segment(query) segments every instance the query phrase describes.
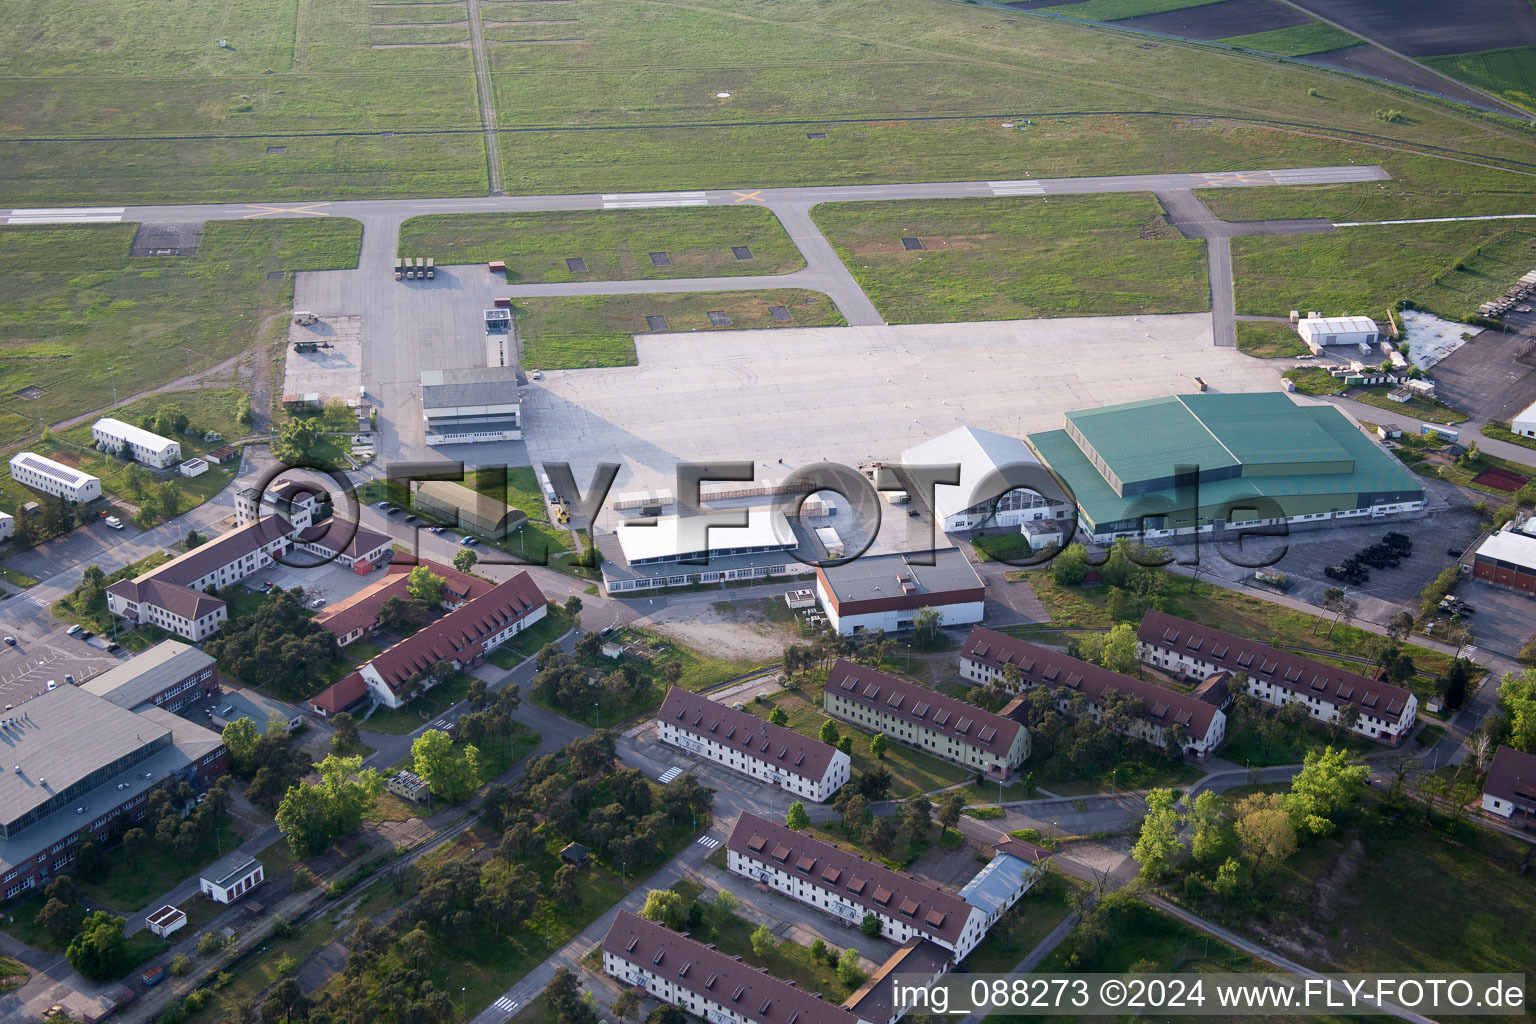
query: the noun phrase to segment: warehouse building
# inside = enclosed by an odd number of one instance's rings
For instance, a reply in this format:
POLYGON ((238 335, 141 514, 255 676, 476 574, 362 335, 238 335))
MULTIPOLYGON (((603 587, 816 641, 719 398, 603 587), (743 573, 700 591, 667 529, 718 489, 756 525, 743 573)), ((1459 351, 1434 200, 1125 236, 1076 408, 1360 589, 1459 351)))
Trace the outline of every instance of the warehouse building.
POLYGON ((602 567, 604 586, 608 594, 738 580, 778 578, 811 574, 815 569, 794 555, 800 540, 783 511, 768 506, 729 511, 746 513, 746 526, 712 525, 721 519, 713 515, 657 516, 650 525, 625 522, 611 532, 599 535, 596 541, 604 559, 602 567))
POLYGON ((888 1024, 884 1021, 870 1021, 798 987, 775 978, 712 946, 703 944, 621 908, 611 925, 601 945, 604 973, 699 1018, 719 1024, 888 1024))
POLYGON ((1536 438, 1536 402, 1535 402, 1513 417, 1510 426, 1511 431, 1523 437, 1536 438))
MULTIPOLYGON (((1209 700, 1128 676, 998 632, 978 627, 968 636, 960 658, 960 676, 979 685, 1001 687, 1020 694, 1041 686, 1055 691, 1057 711, 1072 713, 1076 693, 1086 699, 1086 710, 1096 720, 1101 719, 1111 692, 1141 702, 1141 717, 1127 728, 1126 734, 1165 749, 1171 739, 1178 739, 1185 754, 1203 761, 1224 742, 1226 717, 1218 705, 1225 703, 1218 692, 1209 700)), ((1026 711, 1021 697, 1003 708, 1004 716, 1023 716, 1026 711)))
POLYGON ((527 518, 525 513, 490 495, 452 481, 420 481, 412 483, 412 504, 415 509, 428 517, 488 539, 500 540, 521 527, 527 518))
POLYGON ((1472 573, 1475 579, 1536 596, 1536 516, 1519 525, 1512 523, 1486 537, 1474 551, 1472 559, 1472 573))
POLYGON ((106 417, 97 421, 92 428, 93 441, 99 450, 113 454, 119 454, 125 450, 139 463, 159 469, 166 469, 181 461, 181 447, 179 442, 111 417, 106 417))
POLYGON ((824 707, 828 714, 872 733, 884 733, 889 740, 898 741, 995 779, 1006 779, 1029 757, 1031 735, 1020 723, 976 707, 958 699, 841 658, 832 667, 824 687, 824 707))
POLYGON ((12 457, 9 464, 11 477, 14 481, 35 491, 61 497, 68 501, 84 503, 99 499, 102 495, 100 479, 92 475, 29 451, 22 451, 12 457))
POLYGON ((1525 828, 1536 823, 1536 756, 1502 745, 1497 750, 1489 768, 1483 791, 1482 808, 1525 828))
POLYGON ((7 901, 46 883, 51 876, 66 871, 82 838, 103 843, 120 815, 137 821, 152 790, 184 780, 200 788, 228 770, 228 755, 218 734, 151 704, 133 712, 79 687, 63 686, 24 702, 0 716, 0 737, 10 769, 0 773, 0 892, 7 901))
POLYGON ((743 811, 738 818, 727 844, 727 866, 732 873, 747 877, 853 925, 859 925, 868 914, 874 914, 881 926, 881 936, 899 944, 922 937, 950 950, 956 963, 964 959, 986 933, 986 913, 953 893, 868 860, 833 845, 795 831, 781 823, 743 811))
POLYGON ((1417 697, 1407 689, 1373 679, 1287 651, 1154 610, 1147 611, 1138 630, 1138 655, 1142 661, 1181 678, 1204 680, 1219 673, 1230 673, 1233 686, 1245 678, 1248 695, 1278 708, 1291 703, 1305 703, 1313 719, 1327 726, 1339 721, 1341 709, 1352 706, 1359 711, 1353 733, 1386 745, 1398 745, 1414 730, 1418 707, 1417 697))
POLYGON ((1314 312, 1296 322, 1297 334, 1315 355, 1323 354, 1327 347, 1350 346, 1366 349, 1376 346, 1381 339, 1380 328, 1373 319, 1363 316, 1353 316, 1323 317, 1314 312))
POLYGON ((931 552, 867 555, 841 565, 816 568, 817 596, 833 630, 846 635, 877 629, 890 633, 910 627, 919 609, 935 608, 944 627, 982 622, 984 612, 985 586, 965 555, 958 549, 948 548, 931 552), (920 564, 926 559, 933 561, 931 565, 920 564))
POLYGON ((522 437, 516 366, 497 366, 461 369, 432 369, 420 371, 425 442, 428 446, 518 440, 522 437))
POLYGON ((742 710, 731 708, 673 685, 657 715, 657 739, 708 759, 759 781, 765 781, 795 795, 816 802, 826 802, 850 778, 851 757, 830 745, 800 735, 792 729, 775 725, 742 710))
POLYGON ((1041 488, 1043 479, 1050 479, 1037 458, 1022 440, 970 427, 962 427, 907 450, 901 457, 905 468, 958 466, 958 485, 935 485, 933 494, 934 516, 945 533, 985 529, 1019 529, 1024 523, 1047 520, 1070 519, 1076 511, 1060 487, 1049 490, 1049 498, 1033 488, 1041 488))
POLYGON ((172 713, 218 692, 219 680, 215 659, 202 651, 176 640, 165 640, 123 663, 82 683, 81 689, 129 710, 137 710, 146 706, 161 707, 172 713))
POLYGON ((1331 406, 1299 406, 1281 393, 1181 395, 1067 413, 1063 430, 1031 434, 1027 440, 1042 461, 1065 480, 1075 494, 1083 529, 1094 541, 1108 544, 1119 538, 1149 540, 1281 524, 1292 525, 1422 512, 1426 494, 1414 475, 1331 406))

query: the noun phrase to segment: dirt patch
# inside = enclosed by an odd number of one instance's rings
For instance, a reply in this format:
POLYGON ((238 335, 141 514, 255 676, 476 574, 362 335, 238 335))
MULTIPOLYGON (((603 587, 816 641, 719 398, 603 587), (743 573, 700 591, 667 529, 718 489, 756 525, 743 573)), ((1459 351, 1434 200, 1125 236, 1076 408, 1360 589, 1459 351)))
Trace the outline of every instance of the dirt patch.
POLYGON ((681 643, 724 659, 760 661, 780 658, 786 645, 799 639, 796 631, 786 624, 769 621, 756 605, 743 602, 688 603, 673 605, 636 621, 636 626, 651 627, 681 643))
POLYGON ((1441 0, 1400 0, 1386 5, 1378 0, 1304 0, 1300 5, 1358 34, 1413 57, 1454 54, 1513 46, 1536 45, 1536 12, 1527 0, 1460 0, 1456 3, 1446 3, 1441 0))
POLYGON ((1482 95, 1460 86, 1416 65, 1371 45, 1358 45, 1341 49, 1307 55, 1303 62, 1314 62, 1364 76, 1382 79, 1477 105, 1486 105, 1489 101, 1482 95))
POLYGON ((1113 23, 1120 27, 1178 35, 1201 40, 1210 40, 1289 27, 1308 23, 1311 19, 1306 14, 1273 0, 1221 0, 1221 2, 1119 20, 1113 23))
POLYGON ((1483 471, 1473 478, 1472 483, 1478 484, 1509 493, 1514 493, 1530 482, 1530 478, 1502 468, 1494 467, 1483 471))
POLYGON ((194 255, 198 249, 203 231, 203 221, 174 223, 141 223, 131 244, 130 257, 145 257, 194 255))
POLYGON ((498 28, 525 25, 578 24, 580 19, 544 19, 542 20, 498 21, 482 21, 483 27, 492 28, 498 28))
POLYGON ((535 39, 513 40, 501 40, 487 39, 486 43, 497 44, 583 44, 587 41, 583 38, 568 38, 564 39, 535 39))
POLYGON ((1174 227, 1163 217, 1159 216, 1150 220, 1139 228, 1139 239, 1144 240, 1156 240, 1175 239, 1184 237, 1180 231, 1174 227))

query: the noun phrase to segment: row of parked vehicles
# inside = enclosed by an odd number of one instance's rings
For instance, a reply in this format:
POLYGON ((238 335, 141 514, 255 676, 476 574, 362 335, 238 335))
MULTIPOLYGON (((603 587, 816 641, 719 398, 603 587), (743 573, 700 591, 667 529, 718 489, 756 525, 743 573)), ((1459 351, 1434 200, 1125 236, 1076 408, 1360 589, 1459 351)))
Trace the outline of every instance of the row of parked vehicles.
POLYGON ((1412 539, 1400 532, 1387 532, 1381 541, 1367 547, 1339 564, 1325 567, 1325 576, 1357 586, 1368 581, 1370 569, 1386 569, 1397 568, 1402 560, 1412 556, 1412 539))

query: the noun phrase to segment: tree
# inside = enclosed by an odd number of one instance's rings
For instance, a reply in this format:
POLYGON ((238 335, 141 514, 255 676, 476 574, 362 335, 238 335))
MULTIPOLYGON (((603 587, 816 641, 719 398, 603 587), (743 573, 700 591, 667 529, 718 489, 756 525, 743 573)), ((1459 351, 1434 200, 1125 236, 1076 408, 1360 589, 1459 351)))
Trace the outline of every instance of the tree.
POLYGON ((717 923, 727 921, 735 915, 741 903, 730 891, 721 889, 716 895, 711 908, 712 916, 717 923))
POLYGON ((1183 846, 1178 834, 1180 815, 1174 807, 1174 795, 1171 789, 1155 788, 1148 792, 1146 799, 1148 810, 1143 822, 1139 837, 1130 854, 1142 867, 1142 872, 1151 878, 1158 878, 1166 872, 1173 858, 1183 846))
POLYGON ((277 439, 271 442, 270 449, 274 459, 291 466, 301 465, 309 461, 309 454, 319 434, 319 425, 314 421, 307 419, 295 419, 283 426, 277 439))
POLYGON ((851 989, 855 988, 864 981, 865 976, 860 969, 860 960, 858 951, 850 947, 845 949, 839 959, 837 967, 837 974, 840 981, 846 986, 851 989))
POLYGON ((646 1019, 646 1024, 688 1024, 688 1019, 686 1014, 676 1006, 669 1004, 662 1004, 652 1011, 646 1019))
POLYGON ((624 1021, 638 1016, 640 1008, 640 999, 637 991, 632 987, 626 987, 615 997, 611 1005, 612 1013, 617 1020, 624 1021))
POLYGON ((1443 569, 1424 589, 1421 594, 1421 610, 1424 615, 1430 615, 1438 609, 1441 600, 1450 593, 1460 579, 1459 567, 1454 565, 1443 569))
POLYGON ((819 740, 823 743, 835 746, 839 742, 840 733, 838 728, 834 721, 827 719, 820 728, 818 735, 819 740))
POLYGON ((890 853, 894 845, 897 833, 895 825, 891 817, 887 816, 878 816, 873 819, 865 830, 865 842, 876 851, 882 854, 890 853))
POLYGON ((579 618, 583 607, 583 603, 581 597, 573 594, 565 602, 563 608, 565 613, 572 619, 573 623, 579 627, 579 618))
POLYGON ((240 718, 228 723, 222 731, 221 738, 229 754, 235 773, 244 776, 254 771, 253 761, 260 734, 253 720, 246 718, 240 718))
POLYGON ((125 484, 130 496, 139 502, 144 499, 152 482, 150 474, 137 462, 127 467, 125 474, 125 484))
POLYGON ((1191 851, 1196 860, 1208 864, 1220 851, 1222 844, 1223 807, 1220 799, 1213 791, 1203 790, 1192 802, 1188 818, 1192 828, 1191 851))
POLYGON ((51 896, 34 917, 33 924, 53 937, 56 942, 62 942, 69 937, 74 928, 74 915, 67 901, 51 896))
POLYGON ((750 934, 750 943, 753 951, 759 958, 767 958, 773 955, 778 949, 778 943, 773 937, 767 925, 762 924, 750 934))
POLYGON ((418 600, 389 597, 381 605, 377 617, 380 628, 387 632, 396 633, 408 633, 424 625, 429 615, 429 608, 418 600))
POLYGON ((1260 872, 1267 863, 1283 861, 1298 849, 1296 831, 1283 807, 1283 799, 1277 794, 1254 794, 1242 799, 1235 808, 1235 831, 1242 851, 1253 859, 1256 872, 1260 872))
POLYGON ((795 801, 789 807, 786 814, 785 823, 788 828, 798 831, 806 829, 810 826, 810 819, 802 801, 795 801))
POLYGON ((426 782, 435 796, 450 803, 458 803, 465 799, 479 786, 481 761, 479 750, 472 744, 456 747, 451 737, 442 730, 428 729, 412 743, 413 771, 426 782))
POLYGON ((923 607, 916 612, 912 620, 913 644, 920 649, 930 649, 939 645, 943 637, 941 630, 942 618, 938 610, 932 607, 923 607))
POLYGON ((155 415, 155 430, 162 435, 180 434, 186 431, 190 424, 189 417, 175 403, 163 403, 158 409, 155 415))
POLYGON ((775 706, 771 711, 769 715, 769 719, 770 723, 780 726, 786 726, 788 722, 788 718, 787 714, 782 707, 775 706))
POLYGON ((1386 629, 1387 636, 1398 642, 1405 640, 1412 632, 1415 620, 1412 614, 1406 611, 1402 611, 1395 614, 1389 619, 1386 629))
POLYGON ((1471 675, 1469 662, 1459 657, 1453 661, 1445 674, 1439 681, 1443 704, 1449 710, 1454 711, 1460 709, 1465 702, 1471 675))
POLYGON ((149 838, 144 829, 137 827, 128 829, 123 835, 122 842, 125 858, 131 866, 136 864, 139 857, 146 848, 149 838))
POLYGON ((680 931, 686 926, 688 907, 681 894, 670 890, 651 890, 648 894, 639 916, 664 925, 669 928, 680 931))
POLYGON ((445 579, 422 565, 417 565, 410 572, 407 578, 406 589, 411 598, 422 603, 429 609, 437 607, 441 602, 445 579))
POLYGON ((297 857, 312 856, 322 851, 331 840, 355 831, 374 803, 382 787, 382 780, 375 769, 361 769, 362 758, 358 756, 346 757, 330 754, 315 767, 321 779, 317 785, 299 784, 289 788, 277 810, 276 822, 297 857))
POLYGON ((478 563, 478 555, 473 549, 461 547, 454 555, 451 563, 454 569, 467 574, 478 563))
POLYGON ((957 790, 950 790, 939 805, 938 814, 938 820, 941 826, 941 832, 956 827, 964 807, 964 796, 957 790))
POLYGON ((175 518, 182 511, 182 494, 174 482, 169 479, 161 482, 156 491, 156 495, 162 514, 168 519, 175 518))
POLYGON ((1134 671, 1139 672, 1140 660, 1137 654, 1138 639, 1136 629, 1128 623, 1120 623, 1113 627, 1105 638, 1100 663, 1106 669, 1123 674, 1129 674, 1134 671))
POLYGON ((124 919, 98 909, 87 915, 66 950, 66 957, 74 968, 87 977, 99 981, 105 981, 117 976, 125 944, 123 932, 124 919))
POLYGON ((1507 671, 1501 679, 1497 695, 1498 706, 1504 719, 1508 724, 1507 744, 1526 753, 1536 753, 1536 667, 1518 675, 1507 671))
POLYGON ((1291 788, 1284 798, 1284 808, 1297 831, 1304 829, 1315 834, 1324 834, 1333 827, 1336 817, 1360 800, 1369 774, 1367 765, 1348 765, 1345 752, 1328 746, 1323 752, 1311 751, 1306 754, 1302 771, 1293 778, 1291 788))
POLYGON ((1069 545, 1055 556, 1051 568, 1054 581, 1061 585, 1078 585, 1083 581, 1090 567, 1087 548, 1082 543, 1074 543, 1069 545))
POLYGON ((883 760, 888 748, 888 740, 883 732, 872 735, 869 741, 869 747, 872 754, 879 760, 883 760))
POLYGON ((851 757, 853 753, 853 737, 851 735, 841 737, 836 744, 837 749, 851 757))
POLYGON ((871 938, 876 938, 880 936, 882 929, 882 924, 878 916, 871 912, 866 912, 861 922, 861 929, 864 934, 871 938))
POLYGON ((1229 857, 1219 866, 1213 887, 1219 895, 1230 898, 1238 892, 1242 883, 1242 864, 1235 858, 1229 857))
POLYGON ((333 730, 333 747, 344 748, 357 745, 360 741, 358 729, 356 721, 350 713, 340 712, 332 717, 331 723, 333 730))

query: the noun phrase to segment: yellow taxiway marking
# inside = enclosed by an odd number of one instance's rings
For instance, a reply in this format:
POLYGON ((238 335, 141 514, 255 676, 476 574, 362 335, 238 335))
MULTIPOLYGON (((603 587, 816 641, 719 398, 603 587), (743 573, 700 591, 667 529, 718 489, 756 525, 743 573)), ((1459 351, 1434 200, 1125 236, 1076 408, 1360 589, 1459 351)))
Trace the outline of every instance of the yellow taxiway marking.
POLYGON ((331 215, 315 208, 331 205, 327 202, 306 204, 290 207, 271 206, 264 204, 246 204, 251 208, 259 211, 245 215, 242 219, 249 219, 283 214, 294 215, 327 216, 331 215))
POLYGON ((760 195, 761 189, 748 192, 734 191, 731 193, 739 198, 734 200, 732 205, 739 204, 746 201, 765 202, 760 195))

